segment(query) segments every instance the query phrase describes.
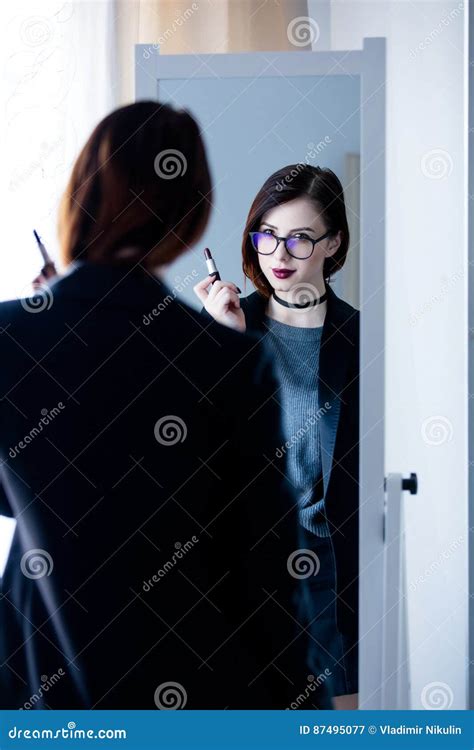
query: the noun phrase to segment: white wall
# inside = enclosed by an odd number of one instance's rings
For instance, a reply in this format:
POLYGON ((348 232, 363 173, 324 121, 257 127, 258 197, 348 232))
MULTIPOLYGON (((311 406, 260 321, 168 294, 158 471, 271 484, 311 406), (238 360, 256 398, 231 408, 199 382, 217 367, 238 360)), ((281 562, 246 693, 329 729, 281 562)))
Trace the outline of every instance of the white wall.
POLYGON ((460 2, 428 2, 333 0, 331 7, 331 40, 333 49, 361 49, 363 37, 387 36, 387 126, 386 391, 386 472, 418 473, 419 487, 417 496, 405 494, 407 526, 409 641, 413 708, 439 707, 466 709, 467 689, 468 579, 468 510, 467 353, 468 321, 467 274, 466 107, 465 10, 460 2))
POLYGON ((3 77, 0 98, 3 116, 0 120, 0 203, 2 207, 2 251, 0 255, 0 300, 31 294, 31 281, 40 272, 42 261, 32 233, 37 229, 52 257, 56 260, 58 253, 57 224, 58 202, 66 186, 72 166, 81 148, 99 120, 117 105, 117 83, 113 39, 114 9, 112 3, 104 1, 66 3, 61 0, 16 0, 16 3, 2 3, 0 7, 0 45, 3 77))

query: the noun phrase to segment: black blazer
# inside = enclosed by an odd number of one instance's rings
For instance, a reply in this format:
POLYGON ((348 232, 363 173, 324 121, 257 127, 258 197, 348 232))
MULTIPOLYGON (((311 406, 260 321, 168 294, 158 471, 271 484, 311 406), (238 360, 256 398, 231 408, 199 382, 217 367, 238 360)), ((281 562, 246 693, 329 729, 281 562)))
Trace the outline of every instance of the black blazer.
MULTIPOLYGON (((301 582, 288 573, 287 559, 299 546, 295 497, 271 457, 281 441, 279 415, 270 396, 276 387, 271 361, 260 352, 256 337, 239 334, 208 320, 178 299, 169 287, 139 269, 128 271, 83 263, 51 285, 51 290, 37 307, 17 300, 0 304, 0 453, 4 503, 0 511, 14 515, 18 522, 13 547, 1 587, 1 707, 140 709, 171 705, 195 709, 286 708, 306 688, 308 672, 314 674, 319 665, 307 663, 306 614, 301 605, 301 582), (54 684, 41 689, 45 676, 54 684)), ((327 706, 327 695, 311 693, 301 707, 327 706)))
MULTIPOLYGON (((329 403, 322 413, 319 421, 321 441, 323 487, 316 487, 317 498, 324 494, 326 511, 336 563, 337 619, 340 630, 353 638, 358 638, 358 572, 359 444, 359 311, 337 296, 327 281, 327 311, 322 332, 318 383, 320 408, 329 403)), ((248 331, 258 334, 261 340, 268 332, 265 322, 266 300, 257 290, 241 300, 241 306, 245 314, 248 331)), ((203 308, 202 312, 211 318, 203 308)))

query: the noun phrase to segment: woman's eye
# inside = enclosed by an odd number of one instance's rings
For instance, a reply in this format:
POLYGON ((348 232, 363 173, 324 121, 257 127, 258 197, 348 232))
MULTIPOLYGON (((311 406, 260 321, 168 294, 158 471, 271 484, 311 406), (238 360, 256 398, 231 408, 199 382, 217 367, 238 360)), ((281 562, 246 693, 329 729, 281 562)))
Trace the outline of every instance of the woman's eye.
POLYGON ((306 234, 302 233, 299 233, 292 235, 292 237, 297 238, 308 239, 312 239, 306 234))
POLYGON ((273 231, 269 229, 265 229, 261 231, 263 232, 261 233, 273 235, 273 231))

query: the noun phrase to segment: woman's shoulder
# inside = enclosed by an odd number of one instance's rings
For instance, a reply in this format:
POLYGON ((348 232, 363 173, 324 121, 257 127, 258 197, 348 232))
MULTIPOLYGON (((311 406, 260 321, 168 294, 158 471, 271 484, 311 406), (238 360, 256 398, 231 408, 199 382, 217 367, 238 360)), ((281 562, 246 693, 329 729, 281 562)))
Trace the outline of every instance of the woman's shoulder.
POLYGON ((241 307, 245 310, 250 310, 256 312, 258 312, 263 315, 265 311, 266 305, 268 301, 260 291, 254 291, 245 297, 241 297, 240 301, 241 303, 241 307))
POLYGON ((341 297, 327 284, 328 293, 330 297, 329 303, 333 313, 335 312, 337 317, 348 324, 359 325, 360 311, 346 300, 341 297))

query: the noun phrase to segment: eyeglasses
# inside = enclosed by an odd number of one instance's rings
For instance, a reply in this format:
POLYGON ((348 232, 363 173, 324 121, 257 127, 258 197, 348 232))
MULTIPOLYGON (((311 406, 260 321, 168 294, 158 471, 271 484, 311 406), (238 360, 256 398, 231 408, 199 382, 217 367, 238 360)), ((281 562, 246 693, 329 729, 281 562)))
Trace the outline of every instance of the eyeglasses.
POLYGON ((331 231, 327 231, 324 235, 314 240, 306 235, 283 237, 279 237, 269 232, 250 232, 249 235, 253 246, 257 253, 264 255, 269 255, 275 252, 280 242, 284 242, 285 247, 289 255, 297 259, 307 259, 312 255, 316 244, 331 235, 331 231))

